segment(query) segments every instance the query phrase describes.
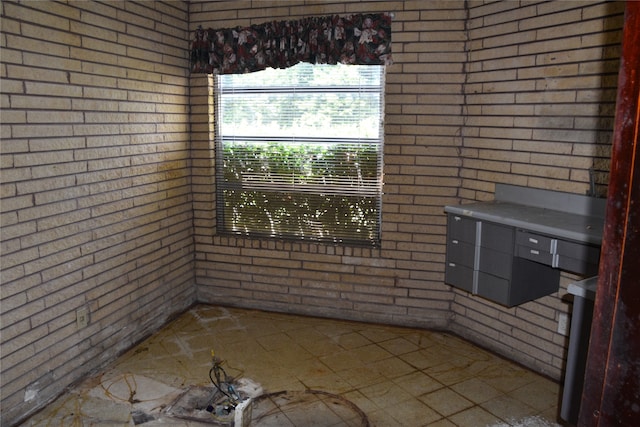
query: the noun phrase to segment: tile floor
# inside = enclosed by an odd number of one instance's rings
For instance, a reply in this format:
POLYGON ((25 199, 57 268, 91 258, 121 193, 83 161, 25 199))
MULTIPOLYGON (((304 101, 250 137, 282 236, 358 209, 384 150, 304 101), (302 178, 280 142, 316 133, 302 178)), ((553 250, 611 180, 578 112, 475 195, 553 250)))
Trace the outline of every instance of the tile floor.
POLYGON ((170 410, 185 393, 197 386, 212 387, 208 374, 212 364, 211 349, 223 361, 222 366, 228 375, 238 380, 237 384, 242 393, 253 396, 251 423, 246 416, 243 423, 252 426, 344 426, 409 427, 556 426, 559 396, 559 384, 478 348, 455 336, 439 332, 222 307, 199 305, 189 310, 157 333, 122 355, 101 374, 87 379, 25 422, 23 426, 184 426, 233 425, 233 419, 177 418, 170 410))

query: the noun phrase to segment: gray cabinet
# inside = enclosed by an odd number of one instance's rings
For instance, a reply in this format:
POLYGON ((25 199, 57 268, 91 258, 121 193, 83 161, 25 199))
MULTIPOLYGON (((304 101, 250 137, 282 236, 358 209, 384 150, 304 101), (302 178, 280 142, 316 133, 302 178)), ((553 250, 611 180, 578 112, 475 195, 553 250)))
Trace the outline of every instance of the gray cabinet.
POLYGON ((597 245, 583 242, 576 242, 524 229, 467 216, 449 213, 448 217, 447 232, 447 248, 445 272, 445 283, 510 307, 550 294, 558 290, 560 269, 583 275, 591 275, 597 272, 600 249, 597 245))
POLYGON ((474 273, 476 260, 476 221, 456 215, 449 215, 447 227, 447 249, 445 275, 445 282, 461 289, 471 292, 475 289, 473 287, 475 275, 474 273))
POLYGON ((496 184, 495 200, 456 206, 445 206, 445 211, 448 215, 445 275, 445 283, 508 306, 512 306, 556 292, 559 286, 559 272, 563 270, 586 276, 597 274, 604 220, 605 200, 573 194, 501 184, 496 184))
POLYGON ((576 242, 519 229, 516 232, 516 255, 519 257, 542 263, 552 267, 586 276, 590 276, 597 273, 600 250, 597 246, 586 243, 576 242))
POLYGON ((516 251, 519 247, 516 243, 517 230, 513 227, 449 213, 447 229, 447 250, 445 272, 445 282, 460 289, 510 307, 557 291, 559 283, 559 270, 532 260, 516 256, 516 251))
POLYGON ((597 274, 600 254, 600 247, 592 244, 577 243, 564 240, 558 240, 557 247, 557 261, 556 266, 560 269, 580 274, 586 276, 591 276, 597 274))

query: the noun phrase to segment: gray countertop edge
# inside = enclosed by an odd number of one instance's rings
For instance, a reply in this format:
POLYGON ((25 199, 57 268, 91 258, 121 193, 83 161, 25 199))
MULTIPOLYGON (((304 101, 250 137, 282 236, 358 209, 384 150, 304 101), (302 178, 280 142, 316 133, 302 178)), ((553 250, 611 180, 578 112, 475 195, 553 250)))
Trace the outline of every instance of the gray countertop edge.
POLYGON ((536 222, 526 221, 513 217, 496 215, 495 213, 482 212, 482 202, 477 204, 459 205, 451 205, 445 206, 445 212, 474 218, 524 229, 535 232, 578 242, 600 245, 602 236, 594 233, 581 232, 550 226, 536 222))

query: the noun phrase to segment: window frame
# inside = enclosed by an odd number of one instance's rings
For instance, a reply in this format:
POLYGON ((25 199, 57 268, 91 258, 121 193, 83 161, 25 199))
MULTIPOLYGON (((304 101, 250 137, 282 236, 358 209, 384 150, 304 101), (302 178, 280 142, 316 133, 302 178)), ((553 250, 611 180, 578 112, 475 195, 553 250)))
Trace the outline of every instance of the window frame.
MULTIPOLYGON (((224 84, 224 80, 221 75, 214 75, 214 128, 216 179, 216 190, 217 233, 252 238, 261 238, 297 241, 378 247, 381 243, 382 225, 382 211, 384 151, 385 80, 386 70, 384 65, 375 65, 378 69, 379 85, 372 85, 364 89, 360 88, 360 93, 374 93, 379 98, 378 123, 377 138, 336 138, 300 136, 278 137, 269 136, 265 137, 244 135, 239 137, 220 135, 221 118, 221 97, 229 93, 238 94, 235 90, 228 91, 224 84), (263 232, 254 230, 250 231, 244 231, 234 230, 226 212, 225 190, 237 189, 238 183, 230 183, 225 180, 225 158, 224 154, 225 144, 237 140, 241 140, 251 143, 259 144, 274 140, 283 143, 291 142, 313 144, 322 143, 331 145, 344 144, 364 147, 373 146, 377 147, 376 158, 376 165, 375 188, 368 186, 342 196, 356 196, 364 200, 366 196, 366 190, 373 194, 375 205, 375 230, 369 238, 354 238, 337 235, 319 236, 314 234, 276 233, 263 232)), ((338 87, 334 88, 325 87, 323 92, 330 93, 348 92, 353 93, 353 88, 338 87)), ((296 194, 309 192, 299 185, 295 190, 289 189, 296 194)), ((315 194, 328 200, 326 193, 316 189, 315 194)), ((285 195, 287 188, 272 189, 268 191, 280 191, 285 195)), ((294 92, 300 93, 305 91, 293 87, 294 92)), ((314 92, 322 91, 323 87, 309 91, 314 92)), ((292 88, 281 86, 286 91, 292 88)), ((266 91, 273 94, 273 88, 266 91)), ((244 188, 244 183, 239 185, 244 188)))

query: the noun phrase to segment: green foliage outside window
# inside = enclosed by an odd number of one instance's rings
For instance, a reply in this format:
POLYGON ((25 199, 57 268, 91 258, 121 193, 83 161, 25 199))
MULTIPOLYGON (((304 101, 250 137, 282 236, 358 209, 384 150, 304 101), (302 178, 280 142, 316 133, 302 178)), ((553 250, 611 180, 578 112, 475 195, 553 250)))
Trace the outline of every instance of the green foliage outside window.
POLYGON ((230 219, 232 231, 273 236, 285 236, 292 234, 300 238, 315 240, 350 241, 376 241, 378 237, 378 204, 379 194, 374 190, 378 177, 378 147, 372 144, 298 145, 279 143, 239 144, 226 144, 224 151, 224 184, 219 184, 224 190, 224 217, 230 219))
POLYGON ((303 63, 285 70, 270 69, 252 74, 219 76, 216 91, 216 154, 219 230, 236 234, 375 245, 379 243, 382 184, 382 154, 383 68, 379 66, 312 65, 303 63))

